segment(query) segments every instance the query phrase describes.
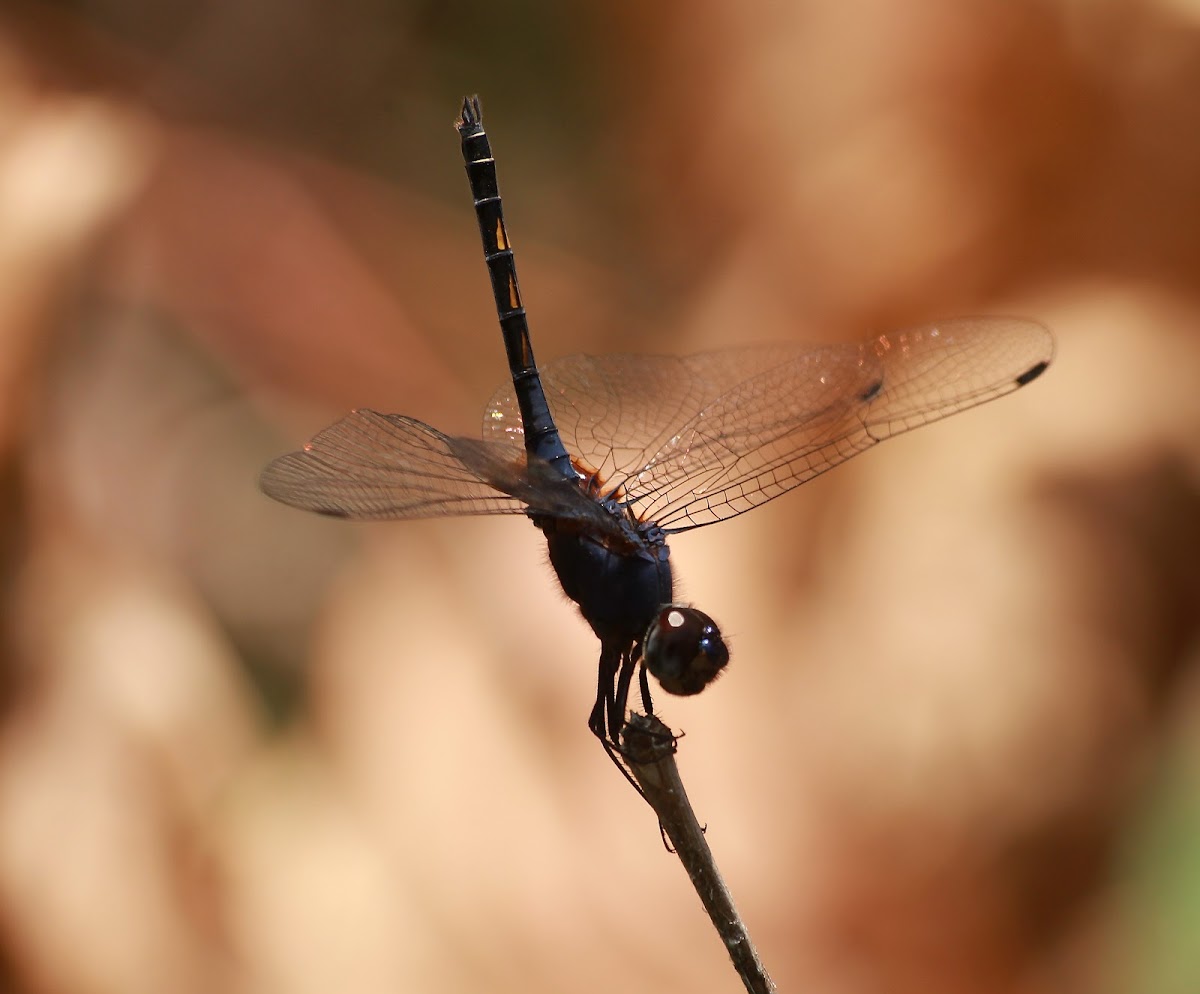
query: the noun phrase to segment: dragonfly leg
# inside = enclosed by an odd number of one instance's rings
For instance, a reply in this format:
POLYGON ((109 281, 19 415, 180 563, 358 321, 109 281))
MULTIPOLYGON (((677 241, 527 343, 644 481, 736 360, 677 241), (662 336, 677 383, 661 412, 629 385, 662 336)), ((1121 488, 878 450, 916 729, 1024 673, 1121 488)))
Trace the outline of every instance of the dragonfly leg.
POLYGON ((600 742, 610 760, 641 797, 645 798, 644 793, 626 766, 619 738, 620 732, 624 724, 624 713, 633 665, 629 648, 603 645, 599 662, 597 697, 588 719, 588 727, 600 742))
POLYGON ((639 675, 639 685, 644 713, 648 716, 654 716, 653 707, 648 680, 647 670, 643 661, 640 668, 639 675))
POLYGON ((594 705, 588 719, 588 726, 592 733, 603 742, 615 741, 616 733, 610 727, 614 696, 614 685, 623 654, 621 649, 608 645, 602 645, 598 668, 597 695, 594 705))
MULTIPOLYGON (((648 717, 655 717, 648 678, 648 671, 639 646, 635 646, 632 654, 635 662, 639 664, 639 688, 644 714, 648 717)), ((672 751, 674 751, 674 744, 677 740, 677 736, 668 732, 663 740, 669 738, 672 744, 672 751)))
POLYGON ((637 666, 637 659, 631 647, 622 653, 620 668, 616 683, 615 693, 611 699, 608 720, 610 739, 619 747, 620 732, 626 721, 629 694, 633 673, 637 666))

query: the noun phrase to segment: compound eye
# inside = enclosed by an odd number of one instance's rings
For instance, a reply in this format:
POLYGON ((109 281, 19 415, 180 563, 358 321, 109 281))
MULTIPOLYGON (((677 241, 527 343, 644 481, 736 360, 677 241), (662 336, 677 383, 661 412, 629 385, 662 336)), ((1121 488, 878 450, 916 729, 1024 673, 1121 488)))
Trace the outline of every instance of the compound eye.
POLYGON ((698 694, 714 679, 729 662, 728 650, 714 621, 704 613, 688 606, 669 604, 662 607, 649 627, 643 641, 643 660, 646 667, 668 693, 683 696, 698 694))

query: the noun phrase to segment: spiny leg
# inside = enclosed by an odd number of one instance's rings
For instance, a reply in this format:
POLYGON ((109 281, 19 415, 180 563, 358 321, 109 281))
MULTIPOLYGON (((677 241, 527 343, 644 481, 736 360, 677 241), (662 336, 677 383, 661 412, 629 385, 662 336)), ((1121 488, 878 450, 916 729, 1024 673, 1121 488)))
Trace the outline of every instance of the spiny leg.
POLYGON ((639 685, 643 709, 644 713, 648 716, 654 716, 653 707, 648 680, 648 671, 643 661, 639 673, 639 685))
POLYGON ((610 740, 620 749, 620 733, 626 722, 629 692, 633 674, 638 664, 637 649, 632 645, 622 653, 620 667, 616 682, 615 692, 609 701, 608 725, 610 740))
POLYGON ((622 661, 622 651, 620 647, 609 644, 602 644, 598 665, 597 694, 593 708, 588 719, 588 726, 592 733, 603 742, 609 742, 608 720, 611 712, 615 680, 622 661))
POLYGON ((588 720, 588 727, 600 742, 609 758, 634 789, 644 798, 644 793, 625 765, 619 735, 624 723, 624 713, 630 679, 627 673, 631 673, 633 668, 632 647, 615 646, 611 644, 602 644, 598 668, 597 697, 588 720), (617 677, 619 672, 624 683, 617 677), (623 689, 617 686, 621 682, 623 689))
MULTIPOLYGON (((640 695, 644 714, 649 717, 655 717, 648 679, 648 671, 642 658, 640 646, 635 646, 631 655, 632 662, 638 666, 640 695)), ((677 738, 673 733, 669 737, 673 745, 677 738)), ((624 691, 626 698, 628 694, 628 678, 624 691)), ((621 676, 625 676, 624 668, 621 676)), ((618 696, 622 692, 619 687, 618 696)))

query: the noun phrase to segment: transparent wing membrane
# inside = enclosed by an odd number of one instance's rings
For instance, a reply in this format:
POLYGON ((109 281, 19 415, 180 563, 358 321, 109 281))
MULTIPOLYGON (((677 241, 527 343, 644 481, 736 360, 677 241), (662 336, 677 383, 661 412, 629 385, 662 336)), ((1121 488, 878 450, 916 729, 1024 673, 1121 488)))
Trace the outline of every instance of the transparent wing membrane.
MULTIPOLYGON (((632 506, 639 517, 674 533, 726 519, 769 501, 888 438, 1012 392, 1036 377, 1053 357, 1053 339, 1042 325, 1012 317, 944 321, 852 345, 752 347, 680 357, 619 355, 569 357, 547 365, 541 375, 551 411, 568 452, 632 506)), ((262 475, 263 490, 287 504, 327 514, 370 519, 534 512, 570 519, 615 538, 613 517, 579 487, 526 458, 521 417, 511 384, 495 393, 485 413, 482 441, 449 437, 412 418, 359 410, 319 434, 302 450, 275 460, 262 475)))
POLYGON ((365 520, 434 517, 448 515, 522 514, 526 504, 501 492, 467 467, 453 450, 451 438, 413 418, 358 409, 318 434, 302 450, 277 458, 262 472, 261 487, 269 496, 292 506, 329 515, 365 520))
MULTIPOLYGON (((887 438, 1007 394, 1035 378, 1053 356, 1053 339, 1041 324, 1011 317, 945 321, 856 343, 822 347, 790 346, 752 347, 678 358, 619 355, 600 357, 574 356, 548 365, 542 374, 550 407, 567 448, 612 486, 621 484, 640 516, 672 533, 726 519, 779 496, 887 438)), ((511 386, 496 392, 484 416, 484 436, 522 447, 521 423, 511 386)))

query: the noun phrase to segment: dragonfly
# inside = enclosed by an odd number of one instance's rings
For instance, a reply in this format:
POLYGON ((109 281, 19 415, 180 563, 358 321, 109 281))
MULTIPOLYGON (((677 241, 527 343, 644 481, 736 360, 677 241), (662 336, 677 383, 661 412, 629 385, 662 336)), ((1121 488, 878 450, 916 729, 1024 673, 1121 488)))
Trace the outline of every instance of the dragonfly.
POLYGON ((676 602, 668 540, 676 534, 732 518, 778 497, 885 440, 1011 393, 1039 378, 1053 359, 1054 341, 1049 329, 1035 321, 1013 317, 960 318, 881 335, 864 342, 821 346, 784 344, 738 347, 687 356, 577 355, 537 366, 498 187, 497 172, 478 97, 467 97, 457 127, 510 373, 485 408, 481 438, 448 435, 412 417, 359 408, 315 436, 302 449, 272 461, 260 477, 264 493, 287 505, 339 518, 374 520, 473 515, 523 515, 544 534, 557 579, 600 641, 597 690, 587 725, 625 776, 620 738, 635 677, 645 714, 654 714, 648 674, 669 694, 687 696, 702 692, 729 664, 729 650, 714 619, 690 604, 676 602))

